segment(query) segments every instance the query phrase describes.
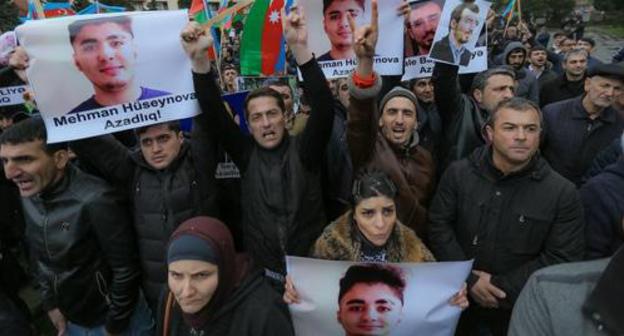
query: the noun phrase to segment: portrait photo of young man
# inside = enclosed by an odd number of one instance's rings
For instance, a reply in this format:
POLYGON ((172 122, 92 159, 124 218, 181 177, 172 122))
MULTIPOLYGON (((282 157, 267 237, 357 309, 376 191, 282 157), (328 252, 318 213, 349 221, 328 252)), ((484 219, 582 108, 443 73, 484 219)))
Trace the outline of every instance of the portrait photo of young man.
POLYGON ((404 294, 406 283, 402 270, 391 265, 385 264, 372 263, 351 266, 340 280, 338 303, 337 320, 344 330, 346 336, 372 336, 391 335, 396 326, 400 324, 403 315, 404 299, 404 294))
POLYGON ((76 68, 89 80, 93 87, 93 95, 72 109, 69 113, 73 113, 95 109, 103 107, 168 95, 168 92, 140 86, 136 79, 137 51, 132 28, 132 19, 128 16, 107 16, 93 19, 75 21, 68 26, 70 41, 73 52, 73 62, 76 68))
POLYGON ((365 0, 323 0, 323 29, 331 45, 331 49, 317 58, 318 61, 326 61, 342 59, 350 59, 355 57, 353 50, 352 32, 348 20, 349 14, 355 21, 357 26, 361 25, 361 20, 363 19, 365 11, 365 0))

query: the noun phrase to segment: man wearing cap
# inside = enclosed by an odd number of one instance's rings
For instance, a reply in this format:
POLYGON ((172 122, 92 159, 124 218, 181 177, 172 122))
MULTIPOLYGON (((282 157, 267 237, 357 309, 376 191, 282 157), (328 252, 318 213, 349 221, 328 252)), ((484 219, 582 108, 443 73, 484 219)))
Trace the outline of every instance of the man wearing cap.
MULTIPOLYGON (((358 61, 357 69, 349 78, 351 100, 348 110, 347 139, 355 173, 364 166, 378 169, 389 175, 398 188, 397 208, 399 221, 413 229, 422 237, 425 233, 426 205, 432 192, 434 171, 433 161, 430 153, 419 145, 417 115, 417 98, 412 92, 401 87, 395 87, 383 97, 379 105, 380 114, 375 109, 375 102, 382 85, 381 77, 373 72, 372 66, 377 34, 376 8, 373 8, 371 26, 359 28, 362 29, 370 28, 372 32, 358 42, 357 37, 354 48, 358 61)), ((357 30, 356 36, 363 31, 357 30)))
POLYGON ((545 128, 546 136, 542 148, 542 152, 553 168, 555 170, 578 186, 581 184, 583 175, 589 167, 595 155, 622 134, 624 122, 612 106, 614 101, 624 90, 624 67, 612 64, 600 64, 592 69, 585 80, 584 85, 585 95, 549 105, 544 108, 545 128))

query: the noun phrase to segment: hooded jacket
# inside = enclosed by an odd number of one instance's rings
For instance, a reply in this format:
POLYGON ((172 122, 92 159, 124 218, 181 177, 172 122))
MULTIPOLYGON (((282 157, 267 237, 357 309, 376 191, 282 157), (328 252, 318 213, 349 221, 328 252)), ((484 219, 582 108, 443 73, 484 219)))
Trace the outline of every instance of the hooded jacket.
MULTIPOLYGON (((412 137, 406 145, 400 146, 393 144, 385 138, 378 126, 381 111, 376 109, 375 100, 381 88, 381 77, 377 74, 375 86, 367 89, 362 89, 355 86, 349 76, 349 85, 351 93, 350 104, 348 111, 347 139, 353 164, 354 172, 366 167, 380 170, 387 174, 397 186, 398 194, 396 199, 398 219, 421 236, 426 236, 426 210, 433 191, 433 182, 435 174, 435 168, 431 154, 418 144, 418 134, 415 129, 412 137)), ((389 100, 386 95, 382 101, 389 100)))
POLYGON ((605 171, 589 180, 580 190, 581 198, 583 202, 585 213, 585 219, 586 259, 594 259, 608 257, 614 254, 623 242, 624 232, 622 232, 622 220, 624 217, 624 160, 618 160, 615 164, 608 166, 605 171))
MULTIPOLYGON (((317 240, 311 253, 311 257, 320 259, 348 261, 359 261, 362 244, 357 237, 356 228, 353 222, 352 212, 349 211, 325 228, 322 234, 317 240)), ((411 262, 430 262, 435 261, 432 254, 412 230, 397 221, 392 232, 387 244, 387 261, 392 263, 411 262)))
MULTIPOLYGON (((523 64, 519 69, 512 67, 516 75, 518 86, 516 90, 516 96, 528 99, 539 105, 539 84, 537 79, 533 73, 527 70, 523 64)), ((511 53, 518 50, 522 51, 524 55, 523 57, 526 62, 527 56, 526 50, 521 42, 510 42, 505 48, 503 54, 503 65, 509 65, 508 58, 511 53)))
MULTIPOLYGON (((491 146, 484 146, 475 150, 470 157, 454 163, 447 169, 440 182, 429 212, 430 234, 430 246, 437 261, 451 261, 475 259, 473 269, 492 273, 491 282, 507 294, 505 299, 499 301, 501 308, 510 309, 531 273, 540 268, 553 264, 581 260, 584 250, 582 205, 574 185, 552 170, 546 161, 537 154, 526 167, 515 173, 504 175, 492 164, 491 146)), ((470 288, 478 278, 472 274, 467 281, 470 288)))
POLYGON ((127 191, 132 207, 135 228, 137 235, 143 278, 143 290, 152 311, 156 310, 161 288, 166 282, 167 277, 164 257, 167 243, 171 234, 181 222, 189 218, 200 215, 210 215, 214 216, 218 213, 216 204, 217 192, 214 176, 216 169, 216 142, 206 129, 205 124, 210 122, 204 113, 194 117, 194 124, 190 140, 185 140, 176 158, 164 169, 158 170, 150 166, 145 160, 140 150, 130 151, 109 135, 72 142, 71 146, 81 160, 89 161, 108 180, 127 191))

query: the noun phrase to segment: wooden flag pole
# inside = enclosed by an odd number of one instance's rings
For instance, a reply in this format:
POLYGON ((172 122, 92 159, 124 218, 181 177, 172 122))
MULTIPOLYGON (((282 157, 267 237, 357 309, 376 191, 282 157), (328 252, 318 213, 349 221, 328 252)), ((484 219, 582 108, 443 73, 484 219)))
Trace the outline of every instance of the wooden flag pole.
POLYGON ((224 10, 216 15, 210 19, 204 24, 202 26, 206 31, 216 23, 222 21, 226 17, 252 4, 256 0, 240 0, 237 4, 224 10))
POLYGON ((43 7, 41 2, 39 1, 41 0, 32 0, 34 5, 35 9, 38 19, 44 19, 45 17, 45 15, 43 7))
POLYGON ((178 5, 178 1, 176 0, 167 0, 168 11, 169 10, 175 10, 179 9, 178 5))

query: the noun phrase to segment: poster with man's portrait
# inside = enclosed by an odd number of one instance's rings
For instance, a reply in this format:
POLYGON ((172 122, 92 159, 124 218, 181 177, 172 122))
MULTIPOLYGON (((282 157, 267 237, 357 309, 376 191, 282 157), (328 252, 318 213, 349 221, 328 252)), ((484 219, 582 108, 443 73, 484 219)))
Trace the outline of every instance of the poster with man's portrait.
POLYGON ((188 21, 186 11, 157 11, 117 14, 103 14, 65 17, 51 20, 32 20, 17 28, 18 39, 30 57, 30 66, 27 73, 48 131, 48 139, 50 143, 84 138, 194 116, 199 112, 193 86, 190 62, 183 49, 178 36, 188 21))
POLYGON ((444 5, 439 24, 429 54, 429 58, 439 62, 463 66, 469 66, 473 57, 473 52, 482 31, 490 5, 490 3, 482 0, 473 1, 451 0, 447 0, 444 5))
MULTIPOLYGON (((353 35, 349 24, 348 15, 353 17, 357 27, 370 24, 371 12, 371 0, 316 0, 314 1, 301 1, 299 5, 303 7, 308 28, 308 44, 328 79, 346 77, 356 65, 355 55, 353 49, 353 35)), ((402 73, 403 53, 403 40, 395 37, 403 32, 403 20, 398 13, 398 9, 403 0, 384 0, 378 1, 379 17, 379 36, 376 48, 376 53, 374 67, 377 72, 383 75, 397 75, 402 73)))
POLYGON ((289 306, 296 334, 303 336, 330 335, 404 335, 453 336, 461 311, 459 307, 450 305, 449 301, 462 287, 472 267, 472 261, 460 262, 416 263, 360 263, 324 260, 296 257, 287 257, 287 268, 301 302, 289 306))

